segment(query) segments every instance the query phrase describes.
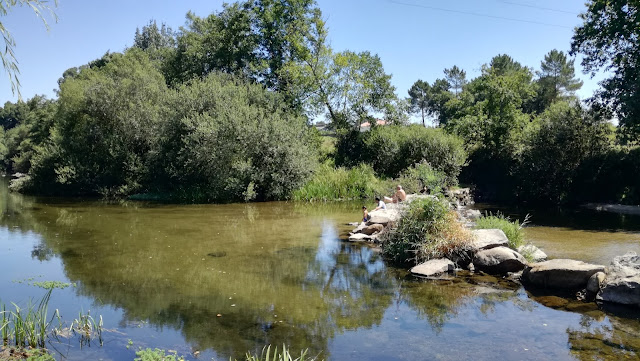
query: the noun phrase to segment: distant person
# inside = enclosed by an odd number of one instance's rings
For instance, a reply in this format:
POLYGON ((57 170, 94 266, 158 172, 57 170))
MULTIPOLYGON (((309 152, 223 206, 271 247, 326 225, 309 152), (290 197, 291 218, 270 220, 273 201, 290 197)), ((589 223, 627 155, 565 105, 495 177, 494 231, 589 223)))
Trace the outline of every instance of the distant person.
POLYGON ((406 200, 406 193, 403 189, 401 185, 397 185, 396 190, 396 191, 391 198, 387 197, 383 197, 385 201, 391 203, 397 203, 402 202, 406 200))
POLYGON ((363 220, 361 221, 365 222, 369 221, 370 217, 368 213, 366 205, 362 207, 363 215, 363 220))
POLYGON ((375 211, 381 209, 386 209, 386 205, 379 197, 375 197, 376 202, 378 202, 378 206, 373 210, 375 211))

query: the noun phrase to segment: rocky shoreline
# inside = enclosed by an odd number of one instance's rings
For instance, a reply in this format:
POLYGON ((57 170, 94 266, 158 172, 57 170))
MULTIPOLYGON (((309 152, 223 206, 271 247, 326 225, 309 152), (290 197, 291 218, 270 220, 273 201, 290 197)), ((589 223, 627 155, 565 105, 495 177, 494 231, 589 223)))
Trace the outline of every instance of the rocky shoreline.
MULTIPOLYGON (((609 266, 591 264, 576 260, 566 259, 555 259, 547 260, 547 255, 535 246, 528 244, 515 249, 508 248, 508 239, 501 229, 474 229, 476 219, 482 217, 481 212, 465 207, 474 203, 467 188, 446 193, 452 208, 457 210, 459 221, 473 231, 473 240, 468 251, 462 256, 429 260, 410 269, 411 274, 419 277, 434 278, 450 277, 461 271, 486 274, 505 277, 521 284, 528 290, 542 291, 551 295, 575 295, 576 299, 586 302, 620 304, 640 308, 640 257, 634 251, 614 258, 609 266), (528 261, 522 254, 527 254, 528 261)), ((386 230, 395 226, 402 216, 404 210, 413 200, 434 196, 424 195, 408 195, 405 203, 387 205, 388 209, 384 210, 372 211, 370 221, 352 225, 358 226, 349 233, 348 241, 379 244, 379 235, 386 230)))

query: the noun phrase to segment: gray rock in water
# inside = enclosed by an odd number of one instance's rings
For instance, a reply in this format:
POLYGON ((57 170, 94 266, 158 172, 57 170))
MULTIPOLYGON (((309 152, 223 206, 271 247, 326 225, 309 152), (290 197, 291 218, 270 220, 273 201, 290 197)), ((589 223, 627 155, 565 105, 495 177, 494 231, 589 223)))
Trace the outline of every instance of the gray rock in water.
POLYGON ((586 289, 593 294, 594 294, 598 293, 602 285, 605 278, 605 273, 603 272, 597 272, 589 278, 586 289))
POLYGON ((348 240, 352 242, 363 241, 368 241, 372 239, 372 236, 364 234, 365 233, 355 233, 357 234, 350 235, 348 239, 348 240))
POLYGON ((523 282, 538 287, 553 288, 576 289, 581 289, 585 288, 590 277, 595 273, 604 271, 605 267, 601 265, 596 265, 574 260, 566 259, 555 259, 547 261, 532 264, 523 271, 523 282))
POLYGON ((640 257, 634 252, 630 252, 622 256, 615 257, 610 266, 597 298, 598 300, 629 305, 634 305, 640 308, 640 257))
POLYGON ((442 258, 444 259, 438 259, 430 260, 426 262, 411 268, 410 272, 413 274, 423 276, 430 277, 438 275, 444 273, 449 272, 454 270, 454 264, 452 261, 442 258))
POLYGON ((473 260, 473 264, 477 270, 483 271, 492 274, 505 274, 508 272, 517 272, 523 270, 526 265, 526 261, 523 256, 508 247, 501 246, 483 250, 477 252, 473 260))
POLYGON ((525 255, 529 255, 531 260, 535 262, 541 262, 547 260, 548 257, 546 253, 541 250, 537 247, 529 244, 530 245, 524 245, 520 246, 517 250, 520 254, 525 255))
POLYGON ((508 239, 502 230, 498 229, 479 229, 472 231, 474 238, 471 244, 471 247, 476 250, 488 249, 501 246, 508 246, 508 239))
POLYGON ((379 233, 383 231, 384 227, 382 224, 372 224, 363 229, 361 232, 367 235, 372 235, 376 233, 379 233))

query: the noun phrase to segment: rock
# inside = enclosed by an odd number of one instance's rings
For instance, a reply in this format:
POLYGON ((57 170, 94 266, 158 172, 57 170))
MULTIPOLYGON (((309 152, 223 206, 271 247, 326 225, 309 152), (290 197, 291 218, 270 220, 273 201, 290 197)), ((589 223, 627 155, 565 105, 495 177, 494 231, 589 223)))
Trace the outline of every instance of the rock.
POLYGON ((367 235, 372 235, 376 233, 379 233, 383 231, 384 227, 382 224, 372 224, 363 229, 362 229, 361 233, 363 233, 367 235))
POLYGON ((640 257, 634 252, 630 252, 622 256, 615 257, 610 266, 597 298, 598 300, 635 306, 640 307, 640 257))
POLYGON ((371 219, 367 223, 367 225, 375 224, 379 224, 386 225, 390 222, 397 222, 400 218, 400 209, 380 209, 382 210, 373 211, 369 213, 371 219))
POLYGON ((367 227, 367 224, 365 222, 361 222, 358 226, 358 227, 351 231, 351 234, 360 233, 367 227))
POLYGON ((587 291, 588 291, 592 293, 598 293, 600 289, 605 278, 605 273, 603 272, 597 272, 590 277, 587 283, 587 288, 586 286, 587 291))
POLYGON ((348 225, 351 226, 359 226, 360 223, 358 222, 349 222, 348 225))
POLYGON ((411 268, 410 272, 413 274, 423 276, 430 277, 454 270, 454 264, 452 261, 442 258, 444 259, 438 259, 430 260, 426 262, 411 268))
POLYGON ((568 300, 560 297, 554 296, 543 296, 539 297, 536 297, 535 300, 547 307, 556 309, 565 307, 569 302, 568 300))
POLYGON ((363 233, 355 233, 357 234, 350 235, 348 239, 348 240, 352 242, 363 241, 367 241, 371 240, 371 236, 363 233))
POLYGON ((481 217, 482 217, 482 215, 480 211, 475 209, 469 209, 464 212, 464 216, 469 219, 477 219, 481 217))
POLYGON ((524 269, 526 265, 526 261, 523 256, 507 247, 500 246, 484 250, 477 252, 473 260, 473 262, 475 269, 492 274, 505 274, 508 272, 516 272, 524 269))
POLYGON ((518 247, 517 251, 528 259, 530 258, 533 262, 541 262, 547 260, 548 257, 547 254, 534 245, 529 244, 527 245, 523 245, 518 247))
POLYGON ((471 248, 478 250, 488 249, 501 246, 508 246, 508 239, 502 230, 498 229, 479 229, 477 230, 473 230, 472 232, 474 239, 471 244, 471 248))
POLYGON ((523 282, 538 287, 568 289, 580 289, 585 288, 590 277, 595 273, 604 271, 605 267, 601 265, 588 264, 580 261, 565 259, 556 259, 532 264, 523 271, 523 282))

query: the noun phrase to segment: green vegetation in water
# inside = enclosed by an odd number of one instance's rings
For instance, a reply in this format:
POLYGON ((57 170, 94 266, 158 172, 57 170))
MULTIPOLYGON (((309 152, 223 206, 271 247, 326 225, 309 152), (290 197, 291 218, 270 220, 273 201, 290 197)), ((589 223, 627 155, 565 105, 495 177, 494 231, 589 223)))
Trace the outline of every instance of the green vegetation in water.
POLYGON ((460 254, 468 249, 472 235, 457 219, 456 213, 449 209, 448 202, 434 197, 425 199, 414 200, 398 223, 396 229, 382 234, 381 238, 383 255, 392 261, 398 263, 413 263, 417 264, 427 260, 460 254))
POLYGON ((22 348, 6 347, 2 346, 0 349, 0 361, 16 361, 20 360, 35 361, 55 361, 55 358, 44 349, 36 349, 22 348))
POLYGON ((86 314, 81 311, 78 314, 78 318, 74 319, 69 329, 71 332, 80 336, 80 346, 89 345, 96 337, 101 347, 103 344, 103 340, 102 336, 103 328, 103 320, 101 314, 98 320, 91 316, 88 310, 86 314))
POLYGON ((71 286, 76 288, 76 283, 69 283, 58 281, 43 281, 39 282, 33 282, 32 285, 38 287, 49 290, 56 289, 64 289, 71 286))
POLYGON ((301 351, 300 356, 294 358, 289 349, 284 345, 280 351, 277 346, 272 350, 270 345, 264 347, 259 355, 255 354, 247 353, 245 357, 242 361, 321 361, 320 358, 307 356, 308 350, 301 351))
POLYGON ((142 349, 136 352, 136 357, 133 361, 184 361, 184 358, 177 355, 177 352, 170 352, 168 353, 164 350, 158 348, 154 349, 146 348, 148 349, 142 349))
POLYGON ((510 248, 516 250, 525 244, 523 227, 529 222, 529 215, 527 215, 521 224, 518 220, 512 221, 501 213, 497 213, 496 215, 489 214, 476 220, 476 229, 501 229, 505 234, 509 240, 508 244, 510 248))

